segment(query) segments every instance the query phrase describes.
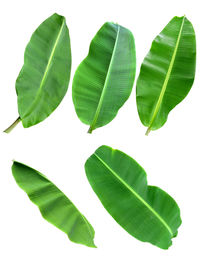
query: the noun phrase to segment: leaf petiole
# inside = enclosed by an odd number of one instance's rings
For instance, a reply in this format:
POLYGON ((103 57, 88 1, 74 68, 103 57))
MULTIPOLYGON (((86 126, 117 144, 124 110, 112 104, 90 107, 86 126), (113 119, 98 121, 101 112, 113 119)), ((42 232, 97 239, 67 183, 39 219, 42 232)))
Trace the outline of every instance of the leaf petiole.
POLYGON ((145 135, 148 136, 151 131, 151 128, 149 126, 146 131, 145 135))
POLYGON ((93 129, 91 125, 90 127, 87 132, 87 133, 91 134, 93 130, 93 129))
POLYGON ((19 122, 21 122, 21 118, 19 117, 14 121, 15 122, 11 124, 8 128, 3 131, 3 132, 8 133, 9 133, 16 127, 19 122))

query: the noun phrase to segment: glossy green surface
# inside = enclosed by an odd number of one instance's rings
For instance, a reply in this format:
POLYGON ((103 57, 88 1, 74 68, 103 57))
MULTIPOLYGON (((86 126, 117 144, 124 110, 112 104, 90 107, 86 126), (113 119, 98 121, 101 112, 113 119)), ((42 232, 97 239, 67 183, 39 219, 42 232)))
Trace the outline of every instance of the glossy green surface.
POLYGON ((192 25, 186 17, 174 17, 154 40, 149 52, 143 61, 137 83, 136 93, 137 97, 137 106, 141 122, 147 127, 148 127, 147 134, 152 130, 156 130, 163 126, 167 119, 169 112, 179 103, 185 98, 192 86, 195 74, 196 56, 196 48, 195 33, 192 25))
POLYGON ((159 188, 154 186, 147 186, 146 174, 142 167, 133 159, 119 150, 115 150, 106 146, 102 146, 95 151, 95 152, 87 161, 85 165, 85 169, 87 177, 93 189, 106 209, 116 221, 119 224, 130 234, 140 240, 145 242, 149 242, 163 249, 167 249, 172 243, 171 239, 177 235, 177 230, 181 223, 180 212, 179 208, 175 201, 165 192, 159 188))
POLYGON ((30 127, 42 121, 54 111, 63 98, 67 90, 70 77, 71 65, 71 53, 69 33, 65 22, 65 18, 57 14, 54 14, 42 23, 33 34, 26 48, 24 58, 24 64, 16 81, 16 89, 18 97, 18 109, 20 117, 24 127, 30 127))
POLYGON ((136 64, 136 60, 134 39, 132 33, 127 29, 119 25, 112 23, 105 23, 97 33, 91 42, 88 55, 82 62, 77 69, 73 81, 73 100, 76 112, 80 120, 84 123, 90 125, 89 134, 95 129, 103 126, 110 122, 116 116, 119 109, 125 102, 128 98, 131 92, 135 76, 136 64))
POLYGON ((15 179, 18 185, 25 191, 32 202, 37 205, 44 219, 54 225, 59 229, 66 233, 71 241, 91 247, 96 247, 93 241, 94 237, 94 229, 83 215, 79 211, 71 201, 50 181, 43 175, 37 171, 23 164, 18 162, 14 162, 12 168, 12 172, 15 179))

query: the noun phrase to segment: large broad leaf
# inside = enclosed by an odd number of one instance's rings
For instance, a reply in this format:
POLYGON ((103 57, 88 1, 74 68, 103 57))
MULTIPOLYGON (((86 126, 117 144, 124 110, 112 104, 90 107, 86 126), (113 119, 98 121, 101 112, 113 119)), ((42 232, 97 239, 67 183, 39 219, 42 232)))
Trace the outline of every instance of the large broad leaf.
POLYGON ((120 151, 111 148, 106 146, 102 146, 95 151, 95 153, 86 161, 85 168, 87 177, 94 191, 97 195, 106 209, 119 224, 129 233, 133 236, 142 241, 151 243, 163 249, 167 249, 172 243, 171 239, 177 235, 177 230, 181 223, 180 211, 175 201, 165 192, 159 188, 154 186, 147 186, 146 174, 142 167, 133 159, 120 151))
MULTIPOLYGON (((20 116, 16 122, 22 121, 23 126, 26 128, 34 125, 42 121, 54 111, 61 101, 67 91, 70 77, 71 65, 71 53, 69 33, 65 22, 65 18, 57 14, 54 14, 42 23, 33 34, 26 48, 24 58, 24 64, 18 77, 16 83, 16 89, 18 97, 18 110, 20 116)), ((14 127, 12 126, 5 132, 8 132, 14 127)))
POLYGON ((70 240, 76 243, 82 244, 91 247, 96 247, 93 241, 94 237, 94 229, 83 215, 79 211, 69 199, 50 181, 43 175, 37 171, 23 164, 18 162, 14 162, 12 168, 12 172, 15 179, 17 183, 28 195, 31 201, 38 206, 43 217, 49 222, 67 234, 70 240))
POLYGON ((195 33, 192 25, 185 16, 183 17, 174 17, 158 36, 157 36, 153 42, 150 50, 142 64, 139 77, 137 81, 137 105, 139 114, 141 121, 148 129, 146 133, 147 134, 152 130, 156 130, 163 126, 167 119, 169 112, 186 97, 193 83, 195 74, 196 54, 196 48, 195 33))
POLYGON ((117 114, 118 110, 125 102, 128 98, 131 92, 135 76, 136 62, 134 38, 131 32, 127 29, 119 25, 112 23, 105 23, 97 33, 91 43, 88 56, 83 60, 76 71, 73 81, 73 100, 76 112, 80 120, 84 123, 90 125, 89 132, 90 133, 95 129, 103 126, 110 122, 117 114))

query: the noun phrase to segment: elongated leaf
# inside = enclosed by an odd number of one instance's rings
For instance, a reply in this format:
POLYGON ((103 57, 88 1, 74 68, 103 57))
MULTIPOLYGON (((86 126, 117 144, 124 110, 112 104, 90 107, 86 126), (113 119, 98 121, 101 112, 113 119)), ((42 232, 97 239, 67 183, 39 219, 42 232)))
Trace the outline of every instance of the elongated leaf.
MULTIPOLYGON (((52 113, 60 103, 67 91, 70 77, 71 65, 71 53, 69 33, 65 22, 65 18, 57 14, 54 14, 42 23, 33 34, 26 48, 24 58, 24 64, 16 81, 16 89, 18 97, 18 109, 20 117, 17 122, 21 120, 25 128, 32 126, 42 121, 52 113)), ((9 128, 6 132, 10 132, 9 128)))
POLYGON ((152 130, 156 130, 163 126, 167 119, 169 112, 179 103, 184 99, 190 90, 194 80, 196 60, 196 48, 195 33, 191 23, 185 17, 174 17, 169 23, 155 39, 152 44, 151 48, 144 60, 141 67, 140 74, 137 81, 137 106, 141 122, 148 127, 147 134, 152 130))
POLYGON ((25 191, 32 202, 37 205, 44 219, 54 225, 59 229, 66 233, 71 241, 91 247, 96 247, 93 241, 94 237, 94 229, 87 220, 78 210, 72 202, 50 181, 43 175, 37 171, 23 164, 18 162, 14 162, 12 168, 12 172, 15 179, 18 185, 25 191))
POLYGON ((127 29, 119 25, 112 23, 105 23, 94 37, 91 43, 88 55, 81 63, 76 71, 73 81, 73 100, 76 112, 80 120, 84 123, 90 125, 89 134, 95 129, 103 126, 110 122, 116 115, 119 109, 128 98, 131 92, 135 76, 136 63, 134 39, 132 33, 127 29))
POLYGON ((159 188, 154 186, 147 186, 146 174, 142 167, 133 159, 120 151, 106 146, 102 146, 95 151, 95 152, 87 161, 85 165, 85 169, 87 177, 93 189, 106 209, 119 224, 130 234, 140 240, 145 242, 149 242, 163 249, 167 249, 172 243, 171 239, 177 235, 177 230, 181 223, 180 211, 175 201, 165 192, 159 188))

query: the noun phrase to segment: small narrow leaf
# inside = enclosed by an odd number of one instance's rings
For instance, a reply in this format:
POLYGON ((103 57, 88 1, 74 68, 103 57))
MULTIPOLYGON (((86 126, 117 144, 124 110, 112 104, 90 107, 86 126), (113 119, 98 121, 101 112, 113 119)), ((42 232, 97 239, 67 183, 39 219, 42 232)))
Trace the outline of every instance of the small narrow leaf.
POLYGON ((196 48, 195 33, 192 25, 186 17, 174 17, 156 38, 153 42, 149 52, 143 61, 137 83, 136 93, 137 97, 137 106, 140 119, 143 124, 148 128, 146 134, 148 134, 152 130, 158 129, 164 125, 167 119, 169 112, 186 97, 192 86, 195 77, 196 55, 196 48))
MULTIPOLYGON (((65 22, 65 18, 57 14, 54 14, 42 23, 33 34, 25 50, 24 59, 24 64, 16 81, 16 90, 18 98, 18 104, 19 118, 17 121, 21 120, 24 127, 26 128, 41 122, 51 114, 56 108, 59 105, 67 91, 70 78, 71 64, 71 53, 69 32, 65 22)), ((9 132, 13 126, 4 131, 9 132)))
POLYGON ((73 100, 76 112, 80 120, 85 124, 90 125, 89 132, 90 133, 95 129, 103 126, 109 123, 116 116, 118 111, 128 98, 131 92, 135 76, 136 64, 136 60, 134 39, 132 33, 127 29, 117 24, 111 23, 105 23, 97 33, 91 42, 88 55, 82 62, 77 69, 73 81, 73 100))
POLYGON ((12 168, 12 172, 15 179, 18 185, 25 191, 32 202, 37 205, 44 219, 54 225, 59 229, 66 233, 71 241, 91 247, 95 247, 94 240, 94 229, 83 215, 79 211, 71 201, 50 181, 42 174, 35 170, 21 163, 14 161, 12 168))
POLYGON ((115 150, 106 146, 102 146, 95 151, 95 152, 87 161, 85 165, 85 169, 87 177, 93 189, 106 209, 116 221, 119 224, 130 234, 140 240, 145 242, 149 242, 163 249, 168 249, 172 243, 171 239, 177 235, 177 230, 181 223, 180 212, 179 208, 175 201, 165 192, 159 188, 154 186, 147 186, 146 174, 142 167, 133 159, 119 150, 115 150))

